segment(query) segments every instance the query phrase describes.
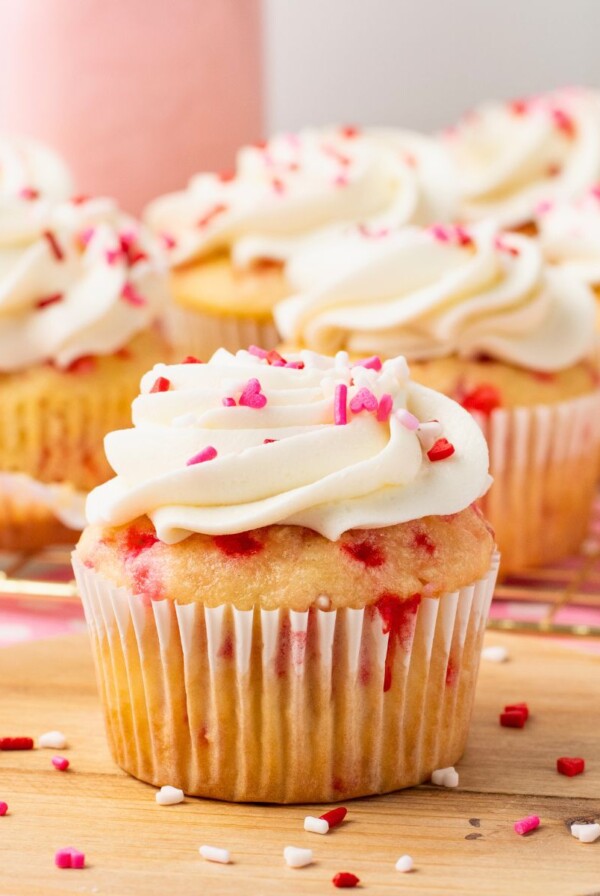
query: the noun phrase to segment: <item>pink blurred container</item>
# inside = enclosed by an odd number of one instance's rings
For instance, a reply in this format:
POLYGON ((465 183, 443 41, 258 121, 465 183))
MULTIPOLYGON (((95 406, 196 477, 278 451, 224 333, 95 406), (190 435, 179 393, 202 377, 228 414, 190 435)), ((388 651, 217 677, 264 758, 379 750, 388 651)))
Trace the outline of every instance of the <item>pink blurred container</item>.
POLYGON ((231 164, 236 147, 262 136, 260 0, 170 0, 166 3, 139 0, 20 0, 0 5, 0 126, 2 131, 27 134, 52 144, 70 164, 81 192, 115 195, 127 210, 136 212, 154 196, 183 185, 191 174, 201 169, 221 169, 231 164))

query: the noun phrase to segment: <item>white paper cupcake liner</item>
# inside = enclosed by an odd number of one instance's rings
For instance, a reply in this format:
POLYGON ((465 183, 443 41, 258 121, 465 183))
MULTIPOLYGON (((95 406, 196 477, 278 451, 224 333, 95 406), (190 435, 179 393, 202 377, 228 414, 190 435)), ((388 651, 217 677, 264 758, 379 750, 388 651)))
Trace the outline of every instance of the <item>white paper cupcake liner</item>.
POLYGON ((184 355, 190 354, 207 361, 217 349, 222 347, 232 352, 242 349, 247 349, 249 345, 255 345, 268 350, 275 349, 279 341, 273 320, 261 321, 232 316, 212 314, 188 310, 172 304, 166 311, 166 325, 168 337, 176 353, 184 355))
POLYGON ((73 565, 89 626, 110 744, 116 760, 130 774, 158 786, 168 784, 180 787, 188 794, 238 801, 283 802, 323 802, 394 790, 427 780, 434 769, 454 764, 463 752, 469 725, 483 635, 498 568, 497 554, 485 578, 439 599, 416 597, 392 604, 391 617, 373 608, 330 611, 239 610, 230 604, 209 608, 201 604, 180 604, 175 600, 151 601, 115 586, 82 564, 75 553, 73 565))
POLYGON ((486 438, 490 454, 490 472, 495 482, 481 502, 483 512, 495 530, 497 543, 502 556, 501 574, 553 562, 577 552, 587 533, 592 504, 596 488, 600 447, 600 391, 589 395, 555 404, 494 410, 489 417, 474 414, 486 438))

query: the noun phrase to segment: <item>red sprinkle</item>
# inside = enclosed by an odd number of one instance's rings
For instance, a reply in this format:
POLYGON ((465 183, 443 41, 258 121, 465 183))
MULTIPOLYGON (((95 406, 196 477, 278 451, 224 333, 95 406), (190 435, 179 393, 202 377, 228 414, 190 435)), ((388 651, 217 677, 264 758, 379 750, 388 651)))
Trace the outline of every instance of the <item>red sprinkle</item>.
POLYGON ((270 350, 266 355, 266 359, 269 365, 276 366, 283 366, 287 363, 285 359, 275 350, 270 350))
POLYGON ((524 701, 519 703, 511 704, 504 707, 504 712, 510 712, 515 711, 523 713, 526 721, 529 717, 529 713, 528 706, 524 701))
POLYGON ((360 130, 358 127, 351 125, 345 125, 340 128, 340 135, 348 139, 352 139, 358 137, 360 134, 360 130))
POLYGON ((186 466, 190 466, 209 461, 217 457, 217 450, 212 446, 207 446, 199 452, 186 461, 186 466))
POLYGON ((42 236, 47 240, 51 251, 57 261, 61 261, 64 260, 64 252, 55 235, 52 231, 48 230, 43 232, 42 236))
POLYGON ((90 197, 84 194, 77 194, 70 199, 71 203, 75 205, 79 205, 83 204, 88 201, 89 201, 90 197))
POLYGON ((213 539, 217 547, 228 556, 250 556, 260 552, 263 548, 263 544, 255 538, 248 532, 242 532, 232 535, 224 535, 214 536, 213 539))
POLYGON ((432 462, 440 461, 449 457, 455 453, 455 448, 446 438, 441 438, 436 441, 432 447, 427 453, 428 458, 432 462))
POLYGON ((490 384, 482 384, 474 389, 463 397, 461 403, 464 408, 470 412, 478 412, 488 416, 497 408, 501 407, 502 401, 500 391, 494 386, 490 384))
POLYGON ((93 372, 96 368, 97 359, 91 355, 85 355, 77 358, 64 368, 67 373, 84 374, 93 372))
POLYGON ((11 751, 31 750, 34 746, 34 742, 32 738, 28 737, 4 737, 0 739, 0 750, 8 751, 13 750, 11 751))
POLYGON ((205 213, 205 214, 202 218, 198 220, 197 225, 198 227, 203 228, 209 225, 214 219, 227 210, 228 206, 222 203, 220 203, 215 205, 205 213))
POLYGON ((188 355, 180 362, 183 364, 199 364, 203 363, 201 360, 194 356, 190 355, 188 355))
POLYGON ((569 777, 572 777, 583 773, 585 768, 585 762, 583 758, 575 757, 561 757, 557 759, 556 766, 559 773, 569 777))
POLYGON ((527 113, 528 109, 528 101, 521 99, 516 99, 508 104, 510 111, 517 116, 521 116, 527 113))
POLYGON ((36 309, 41 309, 57 303, 63 300, 64 297, 62 293, 56 293, 38 301, 36 304, 36 309))
POLYGON ((226 407, 231 407, 236 406, 236 402, 234 398, 230 396, 222 398, 222 405, 226 407))
POLYGON ((532 815, 518 821, 514 823, 514 829, 517 834, 524 835, 540 826, 540 820, 538 816, 532 815))
POLYGON ((145 306, 147 304, 146 300, 135 288, 132 283, 126 283, 121 292, 121 297, 130 304, 135 307, 145 306))
POLYGON ((268 444, 273 443, 277 441, 279 441, 275 439, 271 439, 267 438, 263 440, 263 444, 268 444))
POLYGON ((500 725, 504 727, 518 728, 522 728, 525 726, 526 718, 525 714, 521 711, 515 710, 501 713, 499 717, 500 725))
POLYGON ((54 756, 51 761, 53 766, 60 771, 66 771, 69 767, 69 761, 67 758, 59 756, 54 756))
POLYGON ((338 826, 345 818, 347 814, 347 809, 344 807, 337 807, 326 812, 320 816, 320 819, 326 820, 331 828, 338 826))
POLYGON ((8 805, 5 801, 0 801, 0 817, 1 817, 7 814, 8 810, 8 805))
POLYGON ((30 187, 23 187, 19 192, 20 197, 26 200, 35 200, 39 198, 39 192, 37 189, 30 187))
POLYGON ((170 389, 171 383, 169 379, 161 376, 162 377, 158 377, 150 390, 150 393, 156 393, 165 392, 170 389))
POLYGON ((167 233, 163 233, 159 235, 164 245, 167 250, 171 250, 175 248, 177 244, 176 239, 171 235, 167 233))
POLYGON ((332 879, 333 885, 338 888, 355 888, 359 882, 359 878, 354 874, 347 872, 338 872, 332 879))
POLYGON ((558 108, 552 109, 552 115, 555 125, 567 138, 572 139, 576 133, 576 128, 572 118, 562 109, 558 108))
POLYGON ((335 387, 334 400, 334 423, 337 425, 347 425, 347 386, 344 384, 339 384, 335 387))
POLYGON ((230 182, 234 180, 236 175, 235 170, 231 169, 229 170, 225 170, 218 173, 217 176, 220 181, 224 183, 230 182))

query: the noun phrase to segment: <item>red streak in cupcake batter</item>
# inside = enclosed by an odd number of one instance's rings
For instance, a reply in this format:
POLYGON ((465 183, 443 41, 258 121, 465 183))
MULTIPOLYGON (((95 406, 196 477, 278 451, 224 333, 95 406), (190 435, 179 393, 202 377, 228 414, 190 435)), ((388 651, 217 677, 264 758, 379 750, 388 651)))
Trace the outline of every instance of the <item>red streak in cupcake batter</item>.
POLYGON ((248 532, 243 532, 235 534, 214 536, 213 539, 217 548, 227 555, 232 557, 251 556, 258 553, 263 549, 264 545, 256 539, 248 532))
POLYGON ((357 561, 362 563, 367 567, 377 567, 385 564, 385 557, 382 551, 375 545, 367 541, 355 543, 349 542, 341 544, 341 548, 348 556, 357 561))

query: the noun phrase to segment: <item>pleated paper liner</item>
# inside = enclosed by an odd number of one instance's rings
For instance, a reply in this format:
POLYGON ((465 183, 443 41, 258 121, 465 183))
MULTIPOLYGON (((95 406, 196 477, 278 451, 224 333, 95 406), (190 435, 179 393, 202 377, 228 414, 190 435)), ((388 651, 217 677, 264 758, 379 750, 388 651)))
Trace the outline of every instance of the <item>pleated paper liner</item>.
POLYGON ((551 405, 494 410, 489 417, 474 414, 486 438, 490 453, 490 472, 494 480, 491 489, 481 501, 481 508, 494 529, 498 546, 502 556, 501 577, 526 568, 549 564, 576 553, 586 537, 596 489, 600 451, 600 392, 551 405))
POLYGON ((73 564, 90 631, 109 741, 116 761, 132 775, 157 786, 169 784, 182 788, 187 794, 236 801, 287 802, 325 802, 391 791, 427 780, 434 769, 454 764, 463 752, 468 732, 483 636, 498 567, 497 554, 486 578, 438 599, 416 596, 403 601, 387 596, 370 608, 330 611, 238 610, 231 604, 209 609, 200 604, 178 604, 176 600, 151 601, 114 585, 81 563, 75 552, 73 564))
POLYGON ((166 310, 166 325, 168 337, 174 348, 176 360, 181 356, 191 355, 207 361, 218 348, 224 348, 232 352, 247 348, 251 345, 257 345, 268 350, 275 348, 279 341, 276 329, 272 320, 257 320, 226 315, 212 314, 202 311, 191 311, 173 304, 166 310))

